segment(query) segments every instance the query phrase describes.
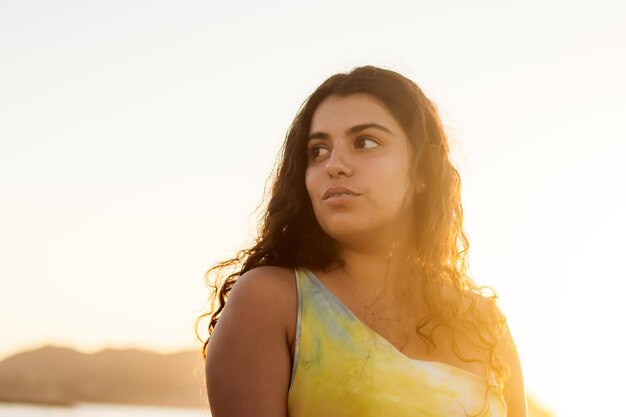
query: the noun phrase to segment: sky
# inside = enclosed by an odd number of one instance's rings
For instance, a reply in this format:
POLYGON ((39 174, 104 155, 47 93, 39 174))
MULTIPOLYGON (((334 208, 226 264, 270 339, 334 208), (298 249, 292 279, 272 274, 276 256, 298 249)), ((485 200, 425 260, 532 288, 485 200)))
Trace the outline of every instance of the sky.
POLYGON ((604 415, 621 408, 620 375, 626 372, 624 339, 619 333, 618 318, 626 316, 623 262, 626 205, 624 156, 626 151, 626 62, 624 50, 626 6, 617 1, 440 2, 391 1, 297 2, 36 1, 0 2, 0 332, 0 358, 48 343, 92 351, 106 347, 143 347, 164 351, 201 347, 193 332, 194 320, 205 306, 208 292, 203 283, 204 272, 214 263, 229 257, 254 239, 259 204, 286 131, 302 101, 328 76, 366 63, 393 69, 416 81, 438 107, 451 140, 452 156, 462 175, 466 231, 470 240, 470 270, 477 283, 495 287, 519 349, 528 392, 560 416, 604 415))

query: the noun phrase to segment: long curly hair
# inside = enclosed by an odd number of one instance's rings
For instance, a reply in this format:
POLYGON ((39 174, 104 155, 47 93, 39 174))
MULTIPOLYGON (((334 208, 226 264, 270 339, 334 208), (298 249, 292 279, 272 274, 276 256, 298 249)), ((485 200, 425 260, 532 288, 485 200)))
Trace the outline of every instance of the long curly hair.
POLYGON ((337 252, 335 243, 322 229, 316 219, 305 184, 305 172, 307 168, 307 143, 313 114, 323 100, 332 95, 344 97, 356 93, 370 94, 380 100, 401 125, 409 139, 411 180, 416 184, 418 179, 427 186, 412 200, 412 218, 407 249, 403 254, 409 276, 405 278, 419 287, 421 298, 426 304, 428 315, 415 325, 415 332, 431 347, 435 347, 433 333, 440 325, 452 330, 454 354, 464 361, 481 363, 485 372, 485 380, 489 382, 488 373, 495 373, 495 386, 491 381, 487 386, 501 391, 509 370, 498 353, 506 334, 506 324, 495 303, 496 295, 491 289, 487 294, 484 287, 478 287, 468 275, 467 253, 469 244, 463 229, 460 175, 450 161, 448 139, 435 106, 414 82, 395 72, 371 66, 365 66, 331 76, 312 93, 301 107, 289 129, 278 160, 268 202, 260 220, 258 236, 254 245, 239 252, 236 257, 216 264, 205 275, 206 284, 212 289, 213 310, 197 318, 196 331, 201 320, 210 317, 207 338, 202 351, 205 358, 209 338, 223 310, 232 286, 243 273, 260 266, 305 267, 327 270, 331 265, 343 264, 337 252), (456 341, 462 338, 484 353, 479 357, 464 357, 456 341))

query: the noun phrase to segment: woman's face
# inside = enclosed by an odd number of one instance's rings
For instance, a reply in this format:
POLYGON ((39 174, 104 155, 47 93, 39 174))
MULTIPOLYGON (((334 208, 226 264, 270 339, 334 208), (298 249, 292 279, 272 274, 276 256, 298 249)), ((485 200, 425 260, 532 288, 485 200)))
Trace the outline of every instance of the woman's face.
POLYGON ((308 140, 308 163, 305 175, 306 186, 317 220, 324 231, 334 239, 346 245, 369 246, 387 245, 397 238, 403 226, 403 210, 405 199, 410 188, 409 171, 410 161, 408 139, 403 129, 381 101, 369 94, 357 93, 345 97, 331 96, 322 101, 313 115, 308 140))

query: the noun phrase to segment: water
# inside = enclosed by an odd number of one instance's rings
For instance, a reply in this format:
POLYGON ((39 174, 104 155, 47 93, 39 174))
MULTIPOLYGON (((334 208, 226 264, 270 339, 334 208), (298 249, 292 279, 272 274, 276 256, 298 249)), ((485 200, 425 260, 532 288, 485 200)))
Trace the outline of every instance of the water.
POLYGON ((210 417, 210 410, 159 407, 101 404, 79 404, 70 407, 30 405, 13 403, 0 403, 0 417, 113 417, 210 417))

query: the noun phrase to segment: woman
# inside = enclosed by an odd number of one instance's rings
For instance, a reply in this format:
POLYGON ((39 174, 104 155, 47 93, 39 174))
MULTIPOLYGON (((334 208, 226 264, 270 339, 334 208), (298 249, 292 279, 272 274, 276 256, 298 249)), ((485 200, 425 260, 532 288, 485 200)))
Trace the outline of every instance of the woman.
POLYGON ((268 205, 255 246, 209 270, 224 278, 214 288, 219 301, 209 324, 210 339, 205 342, 207 390, 213 416, 299 417, 304 416, 526 416, 526 403, 519 361, 504 318, 495 304, 495 295, 488 296, 466 275, 467 240, 463 232, 459 174, 449 161, 448 142, 435 107, 412 81, 392 71, 368 66, 330 77, 305 102, 287 134, 268 205))

